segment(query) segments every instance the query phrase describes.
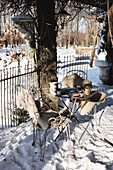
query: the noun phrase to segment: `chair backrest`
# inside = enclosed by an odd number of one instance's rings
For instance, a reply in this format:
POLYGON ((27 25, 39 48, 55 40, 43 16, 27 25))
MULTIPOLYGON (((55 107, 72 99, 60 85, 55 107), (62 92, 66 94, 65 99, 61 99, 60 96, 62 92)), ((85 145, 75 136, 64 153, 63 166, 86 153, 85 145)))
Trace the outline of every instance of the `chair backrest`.
POLYGON ((58 72, 62 71, 59 69, 62 69, 63 78, 65 76, 67 71, 75 69, 78 70, 82 70, 86 73, 88 73, 89 64, 90 60, 90 57, 85 55, 79 56, 73 55, 67 56, 69 55, 64 56, 60 55, 62 56, 58 56, 58 60, 57 65, 58 72))
MULTIPOLYGON (((99 104, 103 102, 105 102, 106 94, 102 92, 97 92, 99 91, 95 92, 91 95, 89 95, 89 100, 83 101, 81 101, 81 106, 79 110, 79 113, 82 115, 84 115, 91 111, 93 107, 95 104, 99 104)), ((87 98, 88 100, 88 97, 87 98)))
POLYGON ((33 123, 37 122, 37 119, 39 115, 38 110, 36 106, 35 102, 32 97, 26 89, 22 86, 21 87, 22 90, 19 94, 17 100, 17 105, 18 107, 22 107, 26 110, 28 111, 30 117, 33 121, 33 123))
POLYGON ((88 76, 87 73, 82 70, 76 70, 75 69, 68 71, 66 74, 66 76, 70 75, 74 73, 78 73, 76 74, 79 75, 81 78, 86 79, 88 80, 88 76))
POLYGON ((66 76, 63 78, 62 83, 62 87, 65 88, 74 88, 78 86, 81 86, 83 88, 85 88, 83 87, 87 85, 91 86, 92 84, 92 82, 87 79, 87 75, 84 71, 80 70, 72 70, 68 72, 67 72, 66 76))

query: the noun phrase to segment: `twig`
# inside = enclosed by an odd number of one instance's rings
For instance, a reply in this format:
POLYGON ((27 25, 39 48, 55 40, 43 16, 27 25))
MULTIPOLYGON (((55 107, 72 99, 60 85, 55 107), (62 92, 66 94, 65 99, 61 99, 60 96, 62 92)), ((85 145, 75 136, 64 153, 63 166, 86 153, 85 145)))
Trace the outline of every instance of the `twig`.
POLYGON ((99 124, 100 126, 100 121, 104 112, 104 110, 103 110, 99 118, 99 124))
POLYGON ((105 138, 104 137, 104 142, 108 143, 109 144, 113 147, 113 143, 112 143, 105 138))

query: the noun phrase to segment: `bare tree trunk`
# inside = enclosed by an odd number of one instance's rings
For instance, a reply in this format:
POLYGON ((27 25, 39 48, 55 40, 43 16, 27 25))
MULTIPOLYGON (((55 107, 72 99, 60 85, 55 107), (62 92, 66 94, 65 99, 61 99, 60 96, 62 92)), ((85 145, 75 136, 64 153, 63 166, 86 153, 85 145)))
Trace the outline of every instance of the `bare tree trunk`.
POLYGON ((95 54, 95 47, 97 43, 97 39, 99 30, 99 23, 96 22, 96 18, 95 17, 94 22, 92 30, 94 30, 93 41, 93 47, 90 59, 90 67, 94 66, 93 65, 93 61, 95 54))
POLYGON ((79 13, 76 18, 76 36, 77 40, 76 41, 77 45, 79 45, 79 13))
POLYGON ((0 35, 1 37, 1 32, 2 28, 1 30, 2 24, 2 15, 0 11, 0 35))
POLYGON ((89 19, 87 19, 87 46, 89 46, 89 19))
POLYGON ((97 36, 95 36, 94 39, 92 52, 90 58, 90 67, 94 66, 93 65, 93 61, 95 54, 95 48, 97 41, 97 36))
MULTIPOLYGON (((66 48, 68 48, 69 34, 68 36, 69 28, 69 23, 66 24, 66 27, 65 36, 66 34, 65 38, 66 36, 65 43, 66 48)), ((67 23, 67 19, 66 17, 66 21, 67 23)))
POLYGON ((109 0, 107 2, 108 14, 108 18, 109 32, 110 36, 112 45, 113 47, 113 3, 112 5, 109 9, 109 0))
POLYGON ((107 84, 108 84, 112 85, 113 83, 113 58, 112 53, 113 55, 113 49, 111 47, 111 40, 109 32, 108 31, 107 40, 107 52, 108 58, 110 62, 112 65, 112 66, 109 73, 109 79, 107 84))
POLYGON ((50 85, 48 84, 51 82, 57 82, 57 63, 56 44, 56 34, 55 29, 56 23, 54 17, 54 7, 55 9, 54 1, 52 0, 44 1, 46 0, 38 0, 38 14, 39 32, 39 38, 40 54, 38 60, 38 64, 39 62, 41 63, 40 68, 40 86, 42 98, 44 105, 44 106, 48 106, 48 107, 53 109, 56 110, 58 109, 58 98, 56 97, 51 96, 49 92, 50 85))
POLYGON ((113 83, 113 47, 112 49, 113 43, 113 36, 112 38, 113 30, 113 21, 112 23, 113 15, 113 3, 112 5, 109 9, 109 0, 107 2, 108 16, 108 21, 109 29, 107 37, 107 52, 108 58, 110 62, 112 65, 111 69, 109 73, 109 77, 108 84, 112 85, 113 83))

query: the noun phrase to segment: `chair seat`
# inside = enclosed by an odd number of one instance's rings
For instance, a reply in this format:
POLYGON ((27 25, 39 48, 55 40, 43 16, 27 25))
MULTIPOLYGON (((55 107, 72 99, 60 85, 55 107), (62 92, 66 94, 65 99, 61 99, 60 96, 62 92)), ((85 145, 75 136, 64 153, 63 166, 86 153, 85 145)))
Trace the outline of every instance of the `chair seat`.
POLYGON ((100 104, 100 103, 105 101, 106 94, 102 92, 97 92, 93 91, 86 99, 85 101, 85 97, 82 101, 82 98, 80 102, 81 108, 80 106, 79 113, 82 115, 84 115, 91 111, 95 104, 100 104))

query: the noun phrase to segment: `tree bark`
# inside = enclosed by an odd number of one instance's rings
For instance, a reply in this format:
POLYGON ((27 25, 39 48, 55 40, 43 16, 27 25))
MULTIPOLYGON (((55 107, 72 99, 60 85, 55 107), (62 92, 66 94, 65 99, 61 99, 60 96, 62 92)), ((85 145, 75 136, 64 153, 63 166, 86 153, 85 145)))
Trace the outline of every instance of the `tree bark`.
POLYGON ((108 58, 109 60, 112 65, 112 66, 109 73, 109 77, 108 84, 112 85, 113 83, 113 47, 112 49, 113 41, 113 36, 112 38, 113 30, 113 21, 112 23, 113 15, 113 3, 112 5, 109 9, 109 0, 107 2, 108 16, 108 20, 109 30, 107 36, 107 49, 106 47, 108 58))
POLYGON ((94 37, 93 47, 90 58, 90 67, 93 67, 93 62, 95 54, 95 49, 96 51, 95 47, 97 42, 97 37, 98 36, 94 37))
POLYGON ((2 24, 2 15, 0 10, 0 36, 1 36, 2 24))
POLYGON ((39 0, 37 1, 38 13, 38 23, 39 29, 38 27, 39 37, 38 35, 39 40, 38 40, 40 52, 39 54, 38 63, 40 63, 40 88, 43 102, 45 107, 55 109, 53 110, 57 110, 58 108, 58 98, 50 95, 49 88, 50 88, 49 83, 52 82, 57 82, 57 63, 56 44, 56 31, 55 33, 56 24, 54 16, 54 11, 55 5, 53 0, 49 0, 47 1, 43 0, 39 0))
POLYGON ((108 12, 108 18, 109 32, 110 36, 112 45, 113 47, 113 2, 112 5, 109 9, 109 0, 107 2, 107 6, 108 10, 107 8, 108 12))
POLYGON ((112 85, 113 85, 113 54, 112 56, 113 52, 113 49, 111 47, 111 40, 109 32, 108 31, 107 40, 107 45, 106 52, 107 50, 108 59, 112 65, 109 73, 109 79, 107 83, 107 84, 112 85))

